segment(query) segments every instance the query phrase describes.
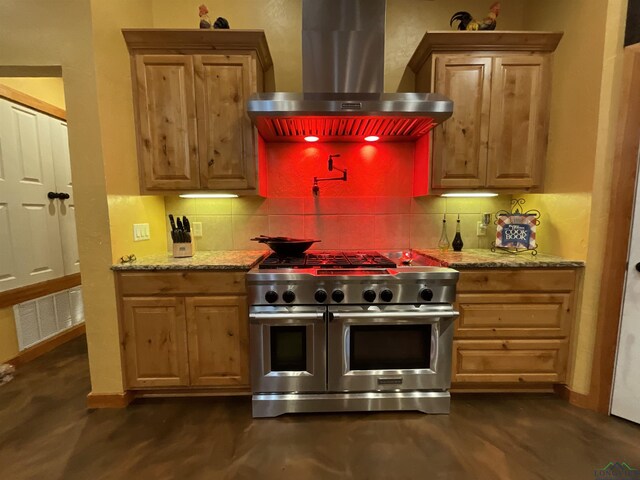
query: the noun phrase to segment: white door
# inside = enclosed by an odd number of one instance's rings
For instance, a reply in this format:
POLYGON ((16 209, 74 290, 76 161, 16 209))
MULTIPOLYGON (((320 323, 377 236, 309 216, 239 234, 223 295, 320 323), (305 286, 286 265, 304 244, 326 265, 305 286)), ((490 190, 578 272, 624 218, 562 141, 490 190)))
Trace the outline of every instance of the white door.
POLYGON ((50 133, 50 122, 47 116, 5 100, 0 101, 0 140, 2 147, 2 192, 0 196, 0 202, 7 210, 6 223, 3 236, 11 237, 13 255, 2 253, 3 265, 0 269, 0 275, 16 277, 16 281, 10 280, 0 286, 3 290, 48 280, 63 275, 62 257, 57 212, 57 200, 50 200, 47 196, 48 192, 55 191, 55 181, 53 169, 50 133), (5 254, 8 261, 9 268, 4 268, 5 254))
POLYGON ((69 195, 69 199, 60 199, 55 202, 58 212, 58 216, 62 250, 64 275, 69 275, 80 271, 75 216, 75 207, 72 184, 67 125, 65 121, 50 117, 53 162, 55 177, 56 192, 69 195))
POLYGON ((640 224, 640 183, 636 182, 636 189, 635 204, 628 260, 628 266, 619 335, 611 405, 611 413, 634 422, 640 423, 640 375, 638 367, 640 363, 640 224))

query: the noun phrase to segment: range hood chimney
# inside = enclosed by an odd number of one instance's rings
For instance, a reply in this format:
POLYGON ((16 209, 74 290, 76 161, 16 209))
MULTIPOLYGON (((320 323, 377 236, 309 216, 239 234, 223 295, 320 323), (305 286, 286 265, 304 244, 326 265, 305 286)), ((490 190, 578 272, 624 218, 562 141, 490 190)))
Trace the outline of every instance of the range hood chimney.
POLYGON ((384 61, 386 0, 303 0, 302 39, 303 91, 311 93, 382 93, 384 89, 384 61))
POLYGON ((303 93, 259 93, 251 96, 247 106, 248 114, 266 141, 301 141, 309 137, 327 141, 360 141, 373 138, 389 141, 417 140, 452 115, 453 102, 442 95, 431 93, 384 93, 384 60, 386 0, 303 0, 302 42, 303 58, 303 93))

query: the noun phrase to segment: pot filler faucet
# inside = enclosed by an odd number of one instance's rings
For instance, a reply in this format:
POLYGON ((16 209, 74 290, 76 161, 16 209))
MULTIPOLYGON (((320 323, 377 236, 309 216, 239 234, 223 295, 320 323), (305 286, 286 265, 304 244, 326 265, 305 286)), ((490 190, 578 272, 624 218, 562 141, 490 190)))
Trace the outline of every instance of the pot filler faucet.
POLYGON ((331 173, 334 169, 340 171, 343 175, 339 177, 326 177, 324 178, 314 177, 313 185, 312 190, 314 196, 318 196, 320 189, 319 182, 324 181, 347 181, 347 169, 342 169, 334 166, 333 161, 334 158, 340 157, 340 154, 329 155, 328 162, 328 169, 331 173))

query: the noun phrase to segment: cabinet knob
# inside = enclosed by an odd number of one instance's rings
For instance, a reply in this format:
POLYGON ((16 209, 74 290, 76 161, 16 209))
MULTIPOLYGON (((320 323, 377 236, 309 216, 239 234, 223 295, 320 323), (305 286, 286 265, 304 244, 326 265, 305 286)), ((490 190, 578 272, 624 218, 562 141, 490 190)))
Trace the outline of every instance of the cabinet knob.
POLYGON ((214 159, 210 159, 208 163, 208 166, 211 167, 214 165, 214 159))
POLYGON ((638 263, 635 265, 635 269, 639 272, 640 272, 640 263, 638 263))

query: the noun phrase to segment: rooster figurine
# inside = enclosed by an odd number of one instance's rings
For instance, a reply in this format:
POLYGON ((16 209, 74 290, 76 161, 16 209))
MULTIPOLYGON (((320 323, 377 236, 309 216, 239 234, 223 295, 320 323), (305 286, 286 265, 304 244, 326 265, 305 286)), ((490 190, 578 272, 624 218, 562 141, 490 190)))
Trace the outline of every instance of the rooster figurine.
POLYGON ((450 26, 453 26, 454 22, 458 22, 457 29, 460 30, 474 31, 481 30, 495 30, 497 24, 497 20, 500 10, 500 2, 496 2, 491 5, 489 14, 485 18, 480 21, 475 20, 469 12, 463 11, 458 12, 453 15, 450 20, 450 26))

